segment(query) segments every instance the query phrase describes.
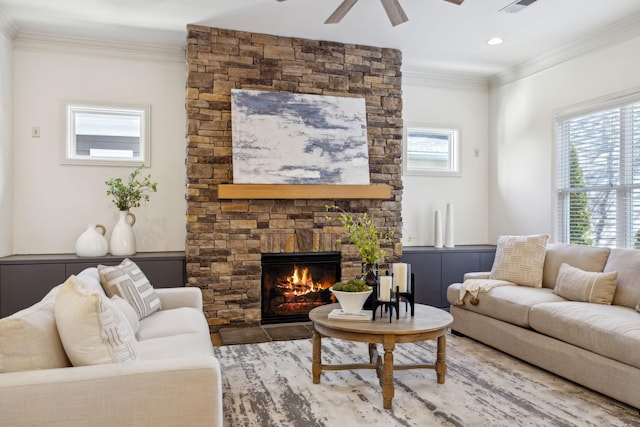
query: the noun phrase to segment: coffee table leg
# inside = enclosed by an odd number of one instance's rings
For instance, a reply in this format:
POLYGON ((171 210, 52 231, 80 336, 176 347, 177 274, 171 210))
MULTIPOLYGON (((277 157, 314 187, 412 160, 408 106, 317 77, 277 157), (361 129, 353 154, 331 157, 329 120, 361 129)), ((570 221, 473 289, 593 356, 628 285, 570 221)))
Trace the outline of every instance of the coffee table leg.
POLYGON ((436 366, 437 380, 438 384, 444 384, 445 380, 445 376, 447 371, 446 358, 446 338, 444 334, 437 338, 437 355, 436 366))
POLYGON ((313 332, 312 345, 312 368, 313 384, 319 384, 322 370, 321 363, 321 335, 314 328, 313 332))
POLYGON ((392 400, 394 396, 393 375, 393 352, 395 345, 395 337, 388 335, 384 337, 384 358, 382 382, 383 404, 384 409, 392 409, 392 400))

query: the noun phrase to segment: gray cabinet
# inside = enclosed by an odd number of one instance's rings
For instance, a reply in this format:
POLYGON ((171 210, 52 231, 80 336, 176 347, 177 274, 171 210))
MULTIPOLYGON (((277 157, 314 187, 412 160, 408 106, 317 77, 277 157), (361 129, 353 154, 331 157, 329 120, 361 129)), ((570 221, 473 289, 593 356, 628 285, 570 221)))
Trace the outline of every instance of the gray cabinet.
MULTIPOLYGON (((53 255, 17 255, 0 258, 0 317, 5 317, 12 314, 37 302, 52 288, 66 280, 70 275, 79 273, 86 268, 95 267, 99 264, 108 265, 118 265, 125 257, 110 256, 98 257, 80 257, 70 254, 55 254, 53 255)), ((185 257, 184 252, 155 252, 151 253, 140 253, 128 257, 140 267, 154 287, 160 288, 185 286, 186 280, 185 257)))
POLYGON ((446 291, 448 286, 453 283, 462 281, 465 272, 490 271, 495 257, 495 246, 485 245, 470 245, 451 248, 444 248, 438 249, 431 247, 403 247, 402 262, 411 264, 411 270, 415 277, 415 299, 416 303, 426 304, 442 308, 448 308, 449 304, 446 297, 446 291))

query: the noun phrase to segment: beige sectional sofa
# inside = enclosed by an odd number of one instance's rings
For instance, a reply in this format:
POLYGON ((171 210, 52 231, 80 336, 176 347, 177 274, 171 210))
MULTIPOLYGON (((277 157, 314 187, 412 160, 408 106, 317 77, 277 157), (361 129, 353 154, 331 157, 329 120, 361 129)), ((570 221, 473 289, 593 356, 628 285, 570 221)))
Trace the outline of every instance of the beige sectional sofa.
MULTIPOLYGON (((544 256, 541 287, 504 284, 477 292, 477 298, 467 293, 461 301, 461 288, 466 290, 467 285, 457 283, 449 286, 447 296, 454 319, 451 330, 482 342, 549 371, 640 409, 640 251, 628 249, 613 249, 561 244, 548 244, 544 256), (559 277, 560 272, 568 271, 566 265, 573 266, 589 283, 578 289, 577 297, 565 298, 559 288, 568 282, 567 276, 559 277), (598 280, 614 280, 611 304, 594 302, 597 291, 593 285, 598 280), (583 272, 603 272, 598 275, 583 272)), ((493 278, 495 263, 492 272, 466 274, 464 283, 493 278)))
POLYGON ((202 297, 199 289, 181 287, 154 290, 162 308, 138 320, 132 310, 125 308, 114 317, 104 317, 113 311, 99 309, 111 305, 102 288, 98 268, 90 268, 53 289, 38 303, 0 321, 0 424, 10 426, 202 426, 222 426, 222 399, 220 366, 214 356, 207 323, 202 312, 202 297), (93 321, 98 318, 103 326, 110 323, 116 328, 127 327, 114 335, 104 331, 94 340, 88 335, 72 349, 74 338, 91 330, 93 321), (90 312, 85 321, 78 321, 78 315, 84 316, 94 306, 99 307, 96 314, 90 312), (114 346, 106 350, 102 345, 110 340, 114 346), (89 290, 84 294, 73 293, 82 287, 89 290), (72 305, 61 306, 63 297, 72 305), (57 329, 65 322, 65 332, 57 329), (136 336, 127 338, 127 331, 136 336))

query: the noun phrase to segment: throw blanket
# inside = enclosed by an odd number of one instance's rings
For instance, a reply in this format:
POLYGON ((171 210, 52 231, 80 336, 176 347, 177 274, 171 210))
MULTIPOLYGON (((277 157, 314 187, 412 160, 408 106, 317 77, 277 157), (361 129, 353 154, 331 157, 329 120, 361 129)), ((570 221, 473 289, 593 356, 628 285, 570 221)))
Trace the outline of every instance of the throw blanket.
POLYGON ((455 306, 465 306, 464 297, 468 292, 472 297, 470 303, 476 306, 479 302, 478 296, 480 292, 485 293, 496 287, 510 285, 515 285, 514 283, 502 280, 490 279, 467 279, 461 284, 459 298, 459 299, 455 306))

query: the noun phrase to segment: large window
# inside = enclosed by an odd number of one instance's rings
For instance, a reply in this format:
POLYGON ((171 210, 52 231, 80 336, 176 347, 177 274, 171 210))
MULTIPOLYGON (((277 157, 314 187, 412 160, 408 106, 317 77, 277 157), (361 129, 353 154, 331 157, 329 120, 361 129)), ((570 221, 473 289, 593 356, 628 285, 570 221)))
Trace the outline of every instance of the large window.
POLYGON ((150 138, 149 133, 149 106, 105 105, 98 105, 79 103, 67 103, 66 108, 67 127, 64 164, 102 164, 130 166, 144 164, 149 167, 150 138))
POLYGON ((460 175, 459 146, 459 131, 455 129, 436 128, 417 125, 408 125, 405 129, 403 164, 404 173, 408 175, 460 175))
POLYGON ((557 144, 558 148, 557 167, 558 237, 561 242, 587 245, 632 248, 640 248, 640 92, 600 103, 599 107, 558 116, 557 121, 557 144))

